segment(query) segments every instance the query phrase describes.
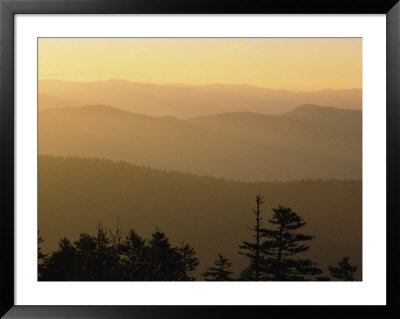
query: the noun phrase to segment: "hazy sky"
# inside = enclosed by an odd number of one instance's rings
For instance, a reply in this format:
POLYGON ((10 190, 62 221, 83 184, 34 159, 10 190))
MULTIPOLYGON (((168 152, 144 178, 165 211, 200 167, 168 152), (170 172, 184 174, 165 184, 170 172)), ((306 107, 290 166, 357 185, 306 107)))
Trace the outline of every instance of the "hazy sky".
POLYGON ((285 89, 297 91, 309 91, 329 88, 338 89, 362 88, 362 38, 190 38, 42 38, 39 41, 39 79, 56 79, 81 82, 114 79, 123 79, 135 82, 145 82, 159 84, 170 84, 179 83, 201 85, 216 83, 239 84, 247 84, 275 89, 285 89))

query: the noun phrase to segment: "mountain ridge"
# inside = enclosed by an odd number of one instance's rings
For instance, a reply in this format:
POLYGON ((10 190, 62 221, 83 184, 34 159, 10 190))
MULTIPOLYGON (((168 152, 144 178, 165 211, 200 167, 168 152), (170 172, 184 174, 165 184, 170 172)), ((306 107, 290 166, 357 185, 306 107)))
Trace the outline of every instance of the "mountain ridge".
POLYGON ((67 108, 39 111, 39 154, 72 155, 87 157, 102 157, 114 160, 122 160, 139 165, 168 170, 247 181, 295 180, 309 178, 361 178, 361 124, 362 120, 360 111, 350 112, 356 116, 347 116, 348 111, 331 109, 328 113, 321 111, 320 115, 307 120, 281 115, 269 115, 249 113, 230 113, 190 119, 180 119, 168 117, 154 117, 147 115, 130 113, 124 110, 106 106, 90 106, 81 108, 67 108))
POLYGON ((228 112, 213 114, 198 116, 190 118, 184 119, 179 118, 174 116, 167 115, 163 116, 153 116, 139 113, 135 113, 131 111, 108 105, 102 104, 94 104, 92 105, 69 106, 40 110, 38 112, 46 112, 66 110, 70 110, 72 111, 81 109, 82 110, 101 109, 118 112, 122 112, 126 114, 130 114, 155 118, 169 118, 179 120, 192 120, 200 118, 214 117, 227 116, 239 116, 244 115, 266 117, 274 117, 285 116, 298 113, 306 113, 310 111, 336 111, 349 114, 351 113, 355 114, 359 114, 363 111, 352 109, 343 109, 331 106, 326 106, 311 104, 303 104, 296 107, 294 109, 282 114, 269 114, 259 113, 248 111, 228 112))
POLYGON ((309 92, 293 92, 285 90, 274 90, 246 85, 209 85, 203 86, 171 85, 160 85, 148 83, 131 82, 123 80, 114 80, 90 82, 72 82, 57 80, 39 80, 39 110, 53 108, 52 102, 56 100, 59 107, 64 106, 75 106, 103 104, 110 105, 136 113, 145 114, 153 116, 174 116, 180 118, 187 118, 211 114, 248 111, 265 114, 282 114, 302 104, 310 103, 318 105, 333 105, 339 108, 361 110, 362 90, 324 90, 309 92), (74 105, 68 105, 68 100, 72 100, 74 105))
POLYGON ((312 90, 297 91, 285 89, 274 89, 262 86, 243 83, 239 84, 235 84, 221 83, 217 82, 213 83, 198 85, 194 84, 178 83, 172 83, 160 84, 148 82, 130 81, 125 79, 119 78, 91 81, 81 81, 83 82, 66 80, 56 79, 44 78, 39 80, 39 82, 51 82, 82 83, 104 83, 111 82, 132 84, 143 85, 157 86, 166 87, 181 87, 179 86, 188 87, 197 87, 197 88, 225 86, 228 87, 247 87, 259 89, 263 89, 271 91, 280 91, 296 93, 309 93, 313 92, 334 91, 358 91, 363 90, 360 88, 350 88, 342 89, 328 88, 312 90))

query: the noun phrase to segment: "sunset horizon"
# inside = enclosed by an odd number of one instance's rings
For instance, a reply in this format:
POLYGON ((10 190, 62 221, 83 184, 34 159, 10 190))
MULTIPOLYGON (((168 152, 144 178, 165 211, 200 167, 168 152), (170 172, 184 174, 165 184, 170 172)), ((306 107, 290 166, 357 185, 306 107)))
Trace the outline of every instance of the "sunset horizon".
POLYGON ((190 281, 299 281, 362 280, 362 128, 363 102, 361 38, 38 38, 38 224, 39 230, 38 279, 45 281, 190 281), (344 276, 341 272, 344 266, 352 270, 344 276))
POLYGON ((112 78, 120 78, 133 82, 161 84, 174 83, 185 83, 193 85, 205 85, 209 83, 245 84, 273 89, 287 89, 293 91, 313 91, 331 87, 337 89, 362 88, 362 62, 361 58, 362 38, 38 38, 39 79, 52 78, 82 82, 97 81, 112 78))
MULTIPOLYGON (((109 78, 97 80, 70 80, 59 78, 42 78, 38 79, 39 82, 44 81, 55 81, 75 83, 83 83, 106 82, 112 81, 119 82, 126 82, 138 84, 145 84, 157 86, 184 86, 202 88, 212 86, 223 85, 236 86, 251 87, 269 90, 274 91, 287 91, 297 93, 303 93, 324 91, 328 90, 337 91, 362 90, 362 87, 355 87, 341 88, 327 87, 318 89, 310 90, 292 90, 284 88, 273 88, 245 83, 239 83, 217 82, 213 82, 202 84, 197 84, 181 82, 160 83, 150 82, 133 81, 128 79, 120 78, 109 78)), ((40 88, 39 91, 40 94, 40 88)))

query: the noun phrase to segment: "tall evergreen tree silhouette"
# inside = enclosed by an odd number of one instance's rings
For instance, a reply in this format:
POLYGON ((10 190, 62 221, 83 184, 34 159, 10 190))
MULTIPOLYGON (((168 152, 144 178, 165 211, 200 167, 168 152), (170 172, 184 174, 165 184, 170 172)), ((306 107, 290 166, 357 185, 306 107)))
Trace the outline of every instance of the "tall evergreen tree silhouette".
POLYGON ((338 267, 330 266, 328 268, 330 275, 334 278, 338 280, 347 281, 354 281, 354 275, 358 268, 356 265, 352 265, 348 262, 350 258, 346 256, 338 263, 338 267))
POLYGON ((232 276, 231 278, 232 273, 230 270, 232 263, 228 261, 230 260, 219 253, 217 258, 214 262, 214 267, 208 267, 207 270, 202 275, 206 281, 233 281, 232 276))
POLYGON ((254 242, 249 242, 245 241, 239 247, 242 251, 238 253, 247 257, 250 261, 250 265, 247 269, 242 272, 242 277, 247 280, 252 280, 259 281, 260 279, 261 265, 262 263, 260 254, 261 250, 260 246, 262 234, 261 233, 261 220, 262 222, 261 213, 261 206, 264 202, 263 198, 260 194, 257 195, 255 200, 256 204, 256 209, 251 209, 255 217, 255 225, 251 227, 248 227, 253 233, 254 242))
POLYGON ((262 252, 267 256, 265 263, 265 270, 268 280, 284 281, 289 280, 293 281, 300 280, 305 280, 305 275, 318 275, 322 273, 320 269, 315 267, 315 263, 308 259, 296 259, 292 257, 309 249, 310 248, 302 243, 311 240, 315 237, 296 232, 300 228, 306 224, 303 219, 288 207, 279 206, 273 209, 273 217, 267 221, 274 227, 270 229, 262 229, 263 238, 265 238, 261 247, 262 252))

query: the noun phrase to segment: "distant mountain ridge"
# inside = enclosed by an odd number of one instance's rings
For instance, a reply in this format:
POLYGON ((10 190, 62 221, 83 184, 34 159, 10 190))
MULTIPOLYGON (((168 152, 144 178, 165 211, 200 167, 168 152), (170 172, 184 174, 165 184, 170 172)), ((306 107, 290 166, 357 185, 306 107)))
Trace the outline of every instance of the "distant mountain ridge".
POLYGON ((311 92, 293 92, 286 90, 275 90, 247 85, 214 84, 202 86, 187 85, 183 84, 161 85, 130 82, 123 80, 112 80, 92 82, 72 82, 57 80, 39 80, 39 110, 70 106, 96 105, 101 104, 109 105, 135 113, 144 114, 152 116, 174 116, 180 118, 187 118, 206 115, 233 112, 251 112, 263 114, 282 114, 294 109, 299 105, 309 103, 319 105, 331 105, 337 108, 362 110, 362 89, 337 90, 329 89, 311 92))
POLYGON ((303 105, 283 115, 267 115, 248 112, 219 114, 191 118, 184 120, 172 117, 156 117, 140 114, 136 114, 104 105, 73 107, 39 111, 39 154, 93 157, 120 160, 164 170, 170 170, 244 181, 281 181, 326 178, 351 179, 360 179, 362 175, 362 111, 334 109, 311 105, 303 105))

